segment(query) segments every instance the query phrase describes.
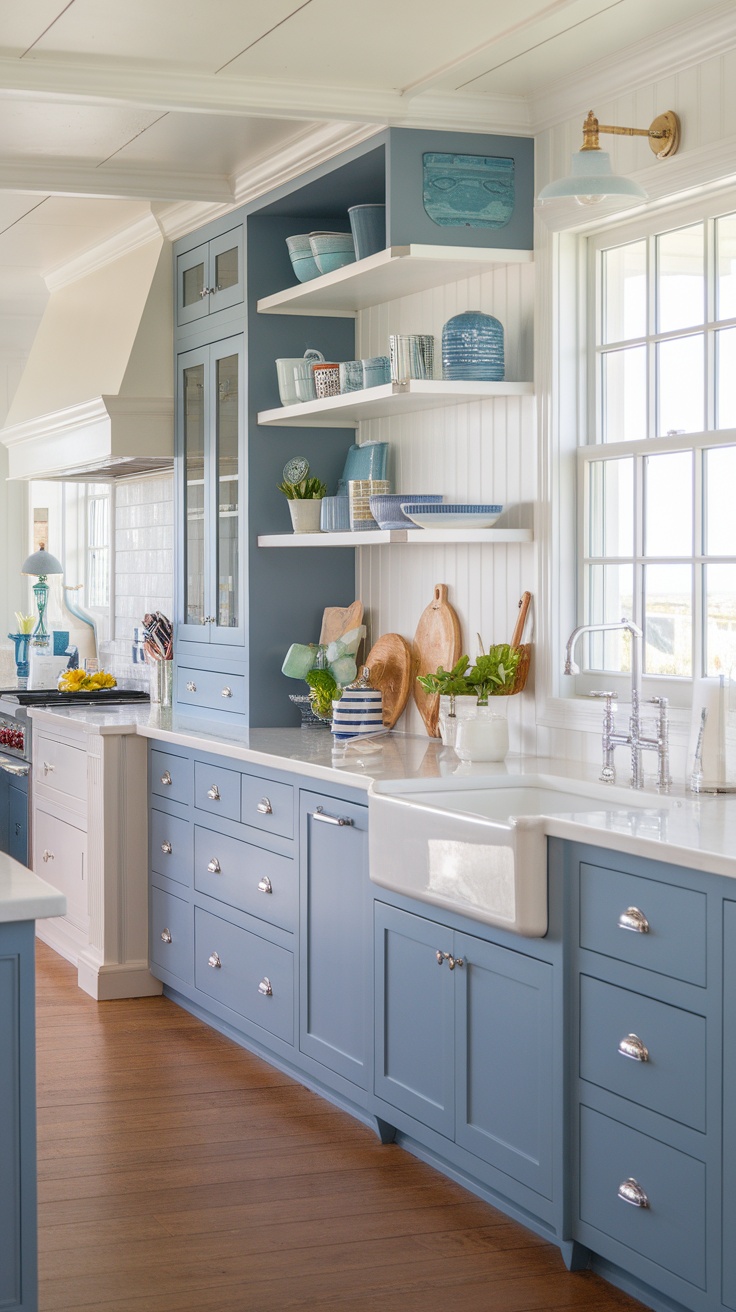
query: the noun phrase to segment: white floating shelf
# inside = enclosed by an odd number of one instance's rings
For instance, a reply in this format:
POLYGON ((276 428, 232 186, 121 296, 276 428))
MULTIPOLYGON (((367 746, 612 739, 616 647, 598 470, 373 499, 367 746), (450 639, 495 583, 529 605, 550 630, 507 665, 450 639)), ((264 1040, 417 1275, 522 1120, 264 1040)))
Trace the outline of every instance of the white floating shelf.
POLYGON ((323 533, 292 533, 258 536, 258 547, 312 547, 316 548, 370 546, 393 544, 414 545, 418 546, 436 544, 446 545, 462 543, 511 544, 532 542, 532 529, 468 529, 447 530, 437 529, 350 531, 323 533))
POLYGON ((403 384, 392 383, 323 399, 276 408, 258 413, 258 423, 264 426, 291 427, 354 427, 361 421, 461 404, 465 402, 495 398, 533 395, 532 382, 471 382, 444 380, 413 380, 403 384))
POLYGON ((391 247, 365 259, 304 283, 300 283, 260 300, 257 305, 259 313, 350 317, 362 309, 451 282, 478 275, 502 266, 533 262, 533 251, 467 247, 449 247, 417 244, 391 247))

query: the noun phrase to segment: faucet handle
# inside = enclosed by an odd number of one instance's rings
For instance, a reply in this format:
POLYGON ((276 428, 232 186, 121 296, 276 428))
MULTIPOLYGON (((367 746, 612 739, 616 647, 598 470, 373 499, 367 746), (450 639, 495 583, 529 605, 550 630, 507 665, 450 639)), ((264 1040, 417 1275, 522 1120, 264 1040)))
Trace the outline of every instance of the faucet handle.
POLYGON ((617 700, 619 694, 615 691, 596 690, 590 692, 588 695, 592 698, 603 698, 608 699, 611 701, 617 700))
POLYGON ((653 696, 647 700, 651 704, 657 705, 661 708, 666 709, 669 704, 669 700, 667 697, 653 696))

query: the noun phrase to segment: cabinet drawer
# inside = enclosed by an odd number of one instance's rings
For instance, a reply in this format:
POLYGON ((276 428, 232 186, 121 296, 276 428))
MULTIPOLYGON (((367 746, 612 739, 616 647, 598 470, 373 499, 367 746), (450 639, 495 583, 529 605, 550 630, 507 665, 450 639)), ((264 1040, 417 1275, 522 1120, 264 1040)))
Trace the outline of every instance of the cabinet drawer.
POLYGON ((581 863, 580 946, 653 971, 702 986, 706 984, 706 900, 704 894, 641 876, 581 863), (631 923, 639 923, 639 916, 643 916, 646 933, 622 928, 622 917, 631 923))
POLYGON ((216 816, 222 816, 235 821, 240 821, 240 773, 219 765, 210 765, 197 761, 194 767, 194 785, 195 807, 216 816))
POLYGON ((190 887, 192 882, 192 833, 190 824, 185 819, 152 809, 150 815, 149 839, 150 843, 150 870, 190 887))
POLYGON ((34 871, 64 894, 67 900, 66 919, 86 934, 89 927, 86 868, 87 844, 87 834, 84 830, 48 812, 37 801, 34 814, 34 871))
POLYGON ((296 927, 298 900, 297 876, 293 860, 253 845, 197 825, 194 838, 195 864, 194 883, 197 890, 292 932, 296 927))
POLYGON ((151 776, 150 787, 153 794, 162 796, 174 801, 191 805, 192 797, 193 766, 190 759, 154 748, 151 752, 151 776))
POLYGON ((71 745, 37 733, 34 746, 33 780, 35 786, 46 784, 59 792, 86 802, 87 792, 87 775, 86 752, 84 748, 71 745))
POLYGON ((705 1128, 706 1056, 706 1023, 704 1017, 584 975, 580 982, 581 1029, 580 1036, 580 1073, 582 1078, 702 1132, 705 1128), (639 1060, 620 1051, 622 1040, 626 1050, 647 1057, 639 1060))
POLYGON ((213 671, 180 667, 177 671, 177 700, 180 705, 242 713, 246 710, 246 688, 245 679, 243 675, 224 674, 213 671))
POLYGON ((293 954, 286 950, 206 912, 200 908, 195 908, 195 983, 198 988, 222 1004, 289 1043, 293 1043, 294 984, 293 954))
POLYGON ((194 951, 193 908, 185 900, 152 886, 151 893, 150 952, 152 962, 191 984, 193 980, 194 951))
MULTIPOLYGON (((704 1163, 586 1107, 581 1107, 580 1140, 580 1220, 701 1289, 705 1286, 705 1167, 704 1163), (648 1207, 633 1206, 619 1198, 619 1187, 630 1178, 636 1181, 648 1199, 648 1207)), ((596 1250, 607 1256, 605 1244, 597 1243, 596 1250)))
POLYGON ((242 775, 242 805, 241 818, 244 823, 286 838, 292 838, 294 831, 294 790, 291 785, 258 778, 257 776, 242 775))

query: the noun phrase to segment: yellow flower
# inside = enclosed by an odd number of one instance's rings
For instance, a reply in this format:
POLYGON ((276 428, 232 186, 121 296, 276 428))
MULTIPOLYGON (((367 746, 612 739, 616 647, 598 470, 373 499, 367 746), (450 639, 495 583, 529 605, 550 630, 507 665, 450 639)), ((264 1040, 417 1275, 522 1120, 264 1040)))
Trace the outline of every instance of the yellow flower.
POLYGON ((85 683, 87 676, 83 669, 65 670, 58 684, 60 691, 68 691, 72 692, 81 690, 85 683))

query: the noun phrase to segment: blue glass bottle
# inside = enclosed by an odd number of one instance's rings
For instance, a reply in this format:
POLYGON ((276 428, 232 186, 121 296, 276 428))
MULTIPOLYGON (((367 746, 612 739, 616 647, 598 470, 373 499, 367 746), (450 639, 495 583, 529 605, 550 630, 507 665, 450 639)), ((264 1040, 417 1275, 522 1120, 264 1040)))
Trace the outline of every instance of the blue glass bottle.
POLYGON ((504 332, 502 324, 493 316, 477 311, 468 311, 452 317, 443 327, 442 338, 443 378, 447 380, 470 381, 500 381, 504 379, 504 332))

